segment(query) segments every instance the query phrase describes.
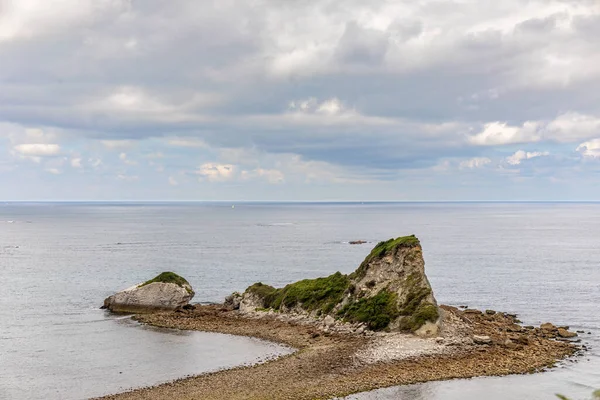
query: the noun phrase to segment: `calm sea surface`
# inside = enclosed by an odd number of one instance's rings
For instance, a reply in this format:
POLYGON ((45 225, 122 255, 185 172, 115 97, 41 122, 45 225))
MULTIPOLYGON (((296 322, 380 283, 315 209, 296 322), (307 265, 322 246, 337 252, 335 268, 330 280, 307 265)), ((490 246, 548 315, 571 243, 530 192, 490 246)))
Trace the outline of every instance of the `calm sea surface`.
POLYGON ((196 290, 195 302, 222 301, 225 295, 259 281, 279 286, 300 279, 353 271, 377 241, 415 233, 423 244, 427 272, 439 302, 516 313, 528 325, 549 321, 587 332, 580 337, 592 349, 576 362, 567 362, 551 372, 533 375, 449 381, 387 389, 350 397, 354 399, 460 400, 553 399, 555 393, 564 393, 575 399, 587 399, 594 388, 600 387, 600 204, 371 204, 234 204, 126 204, 0 204, 0 399, 80 399, 264 359, 290 350, 255 339, 215 334, 152 329, 97 309, 107 295, 170 269, 186 277, 196 290), (374 243, 352 247, 346 242, 361 239, 374 243))

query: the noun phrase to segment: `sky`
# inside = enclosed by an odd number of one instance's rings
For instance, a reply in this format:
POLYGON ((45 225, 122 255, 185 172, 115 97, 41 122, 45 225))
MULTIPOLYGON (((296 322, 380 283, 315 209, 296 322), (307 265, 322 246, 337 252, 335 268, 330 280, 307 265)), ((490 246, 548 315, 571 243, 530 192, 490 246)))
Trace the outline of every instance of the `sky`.
POLYGON ((0 200, 243 200, 372 201, 548 200, 587 201, 600 199, 600 1, 594 0, 413 0, 409 1, 307 0, 198 1, 192 0, 0 0, 0 200))

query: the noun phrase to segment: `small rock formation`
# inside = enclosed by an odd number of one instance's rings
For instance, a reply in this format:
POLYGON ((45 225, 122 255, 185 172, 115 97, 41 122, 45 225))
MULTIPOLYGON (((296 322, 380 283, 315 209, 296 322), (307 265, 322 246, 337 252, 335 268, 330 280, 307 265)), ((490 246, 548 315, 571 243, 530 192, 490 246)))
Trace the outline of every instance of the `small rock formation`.
POLYGON ((550 323, 544 323, 540 325, 541 334, 548 338, 557 338, 557 337, 565 339, 573 338, 579 335, 574 332, 570 332, 568 326, 562 326, 558 327, 550 323))
MULTIPOLYGON (((421 336, 433 336, 437 335, 441 318, 439 309, 424 271, 424 263, 420 241, 413 235, 378 243, 353 274, 345 275, 338 272, 328 277, 303 280, 277 289, 259 282, 246 289, 239 303, 239 310, 243 313, 254 312, 258 309, 271 309, 283 313, 293 313, 306 314, 316 318, 324 319, 327 327, 334 321, 364 324, 371 330, 382 330, 411 332, 421 336)), ((227 301, 233 305, 233 298, 227 301)))
POLYGON ((156 277, 146 282, 133 286, 108 297, 104 300, 104 304, 101 308, 120 313, 134 313, 149 312, 165 310, 172 310, 187 305, 195 294, 190 284, 182 277, 172 272, 163 272, 156 277))
POLYGON ((578 334, 574 332, 570 332, 567 330, 563 328, 558 328, 557 330, 558 336, 562 337, 563 338, 570 338, 577 337, 578 335, 578 334))
POLYGON ((488 336, 484 336, 474 335, 473 338, 473 342, 476 344, 480 345, 491 344, 492 342, 491 338, 488 336))
POLYGON ((361 240, 357 240, 353 241, 350 241, 349 244, 354 245, 364 244, 368 242, 367 241, 361 240))
POLYGON ((242 296, 239 292, 235 292, 225 298, 224 306, 225 306, 231 309, 235 310, 240 308, 240 304, 242 300, 242 296))

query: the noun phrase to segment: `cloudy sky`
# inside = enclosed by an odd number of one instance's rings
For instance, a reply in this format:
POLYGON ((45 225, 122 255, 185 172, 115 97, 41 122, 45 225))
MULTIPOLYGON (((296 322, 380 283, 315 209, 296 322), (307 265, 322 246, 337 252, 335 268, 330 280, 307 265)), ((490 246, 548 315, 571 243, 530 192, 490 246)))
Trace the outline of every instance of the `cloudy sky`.
POLYGON ((0 0, 0 200, 543 200, 594 200, 600 197, 600 5, 597 0, 413 0, 409 1, 309 0, 196 1, 192 0, 0 0))

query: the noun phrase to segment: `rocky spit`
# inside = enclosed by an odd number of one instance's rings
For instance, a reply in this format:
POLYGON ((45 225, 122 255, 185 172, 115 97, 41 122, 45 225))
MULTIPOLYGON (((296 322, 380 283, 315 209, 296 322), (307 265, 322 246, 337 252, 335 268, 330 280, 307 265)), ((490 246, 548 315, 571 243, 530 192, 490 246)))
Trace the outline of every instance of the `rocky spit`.
POLYGON ((540 372, 552 366, 558 361, 576 353, 580 348, 574 343, 568 328, 545 324, 540 327, 523 327, 514 315, 489 310, 485 312, 440 305, 442 324, 437 336, 428 338, 397 332, 375 332, 346 324, 297 316, 266 312, 244 313, 223 305, 189 305, 175 311, 139 315, 135 317, 139 322, 161 327, 189 330, 197 330, 256 337, 289 345, 297 349, 295 353, 265 363, 235 368, 182 379, 169 383, 104 397, 107 399, 326 399, 384 387, 437 380, 540 372))

